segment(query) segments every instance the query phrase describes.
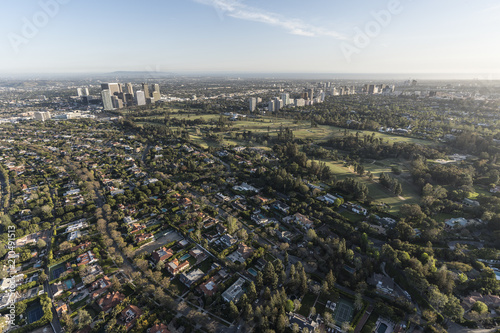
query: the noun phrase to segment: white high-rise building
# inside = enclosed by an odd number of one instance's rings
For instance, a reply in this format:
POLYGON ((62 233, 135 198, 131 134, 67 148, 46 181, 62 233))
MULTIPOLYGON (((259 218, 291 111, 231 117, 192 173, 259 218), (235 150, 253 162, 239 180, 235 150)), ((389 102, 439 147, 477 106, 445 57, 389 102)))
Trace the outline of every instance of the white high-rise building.
POLYGON ((291 104, 290 101, 290 97, 289 93, 283 93, 282 95, 281 93, 281 98, 283 102, 283 105, 286 106, 290 104, 291 104))
POLYGON ((140 90, 138 90, 135 92, 135 96, 136 104, 140 106, 141 105, 146 105, 146 99, 145 92, 140 90))
POLYGON ((82 88, 77 88, 77 91, 78 97, 82 97, 83 95, 82 88))
POLYGON ((306 106, 305 105, 305 100, 302 98, 298 98, 300 99, 295 99, 295 103, 294 103, 296 107, 306 106))
POLYGON ((85 96, 89 96, 90 94, 89 95, 89 90, 86 86, 86 88, 84 88, 85 94, 85 96))
POLYGON ((110 90, 106 89, 105 89, 101 91, 102 102, 103 101, 104 110, 113 110, 113 102, 112 102, 110 90))
POLYGON ((249 99, 249 108, 251 112, 254 112, 256 108, 257 102, 257 98, 253 97, 249 99))
POLYGON ((276 112, 280 110, 283 106, 283 100, 282 100, 277 97, 275 97, 274 100, 274 111, 276 111, 276 112))

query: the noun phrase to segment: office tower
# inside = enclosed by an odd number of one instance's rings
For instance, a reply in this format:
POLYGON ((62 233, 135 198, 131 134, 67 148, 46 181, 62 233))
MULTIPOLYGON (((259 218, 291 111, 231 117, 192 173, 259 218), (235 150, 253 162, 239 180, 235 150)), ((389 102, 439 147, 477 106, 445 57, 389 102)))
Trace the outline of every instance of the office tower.
POLYGON ((113 106, 115 109, 119 109, 123 108, 123 100, 116 95, 112 95, 114 96, 111 96, 113 106))
POLYGON ((105 84, 101 84, 102 91, 103 90, 109 90, 110 95, 114 95, 122 92, 121 85, 118 83, 103 83, 105 84))
POLYGON ((283 93, 282 95, 281 93, 281 98, 283 102, 283 105, 286 106, 290 104, 290 98, 289 93, 283 93))
POLYGON ((307 90, 308 96, 308 97, 311 101, 314 97, 314 90, 315 89, 311 88, 307 90))
POLYGON ((152 93, 151 91, 151 96, 154 100, 155 101, 159 101, 161 98, 161 96, 159 84, 153 84, 151 85, 152 93))
POLYGON ((375 90, 376 90, 376 86, 372 84, 371 83, 368 87, 368 91, 367 89, 368 94, 372 94, 376 93, 375 90))
POLYGON ((321 92, 320 97, 320 101, 323 102, 324 102, 326 94, 324 93, 326 92, 321 92))
POLYGON ((268 111, 270 112, 274 112, 275 108, 275 104, 274 100, 270 100, 268 104, 268 111))
POLYGON ((107 89, 101 91, 101 95, 103 104, 104 110, 113 110, 113 105, 112 103, 110 91, 107 89))
POLYGON ((82 97, 83 95, 82 88, 77 88, 77 93, 78 97, 82 97))
POLYGON ((144 92, 145 98, 149 98, 150 97, 149 88, 147 84, 146 83, 142 83, 142 91, 144 92))
POLYGON ((128 106, 133 106, 134 104, 134 95, 129 93, 125 93, 124 95, 124 99, 123 100, 127 107, 128 106))
POLYGON ((249 108, 251 112, 254 112, 256 108, 257 103, 257 99, 254 97, 253 97, 249 99, 249 108))
POLYGON ((280 110, 283 106, 283 101, 277 97, 275 97, 274 100, 274 109, 276 112, 280 110))
POLYGON ((51 117, 51 116, 50 112, 35 112, 34 115, 36 120, 44 121, 50 119, 51 117))
POLYGON ((126 91, 127 93, 132 95, 134 94, 132 85, 131 83, 127 83, 126 86, 126 91))
POLYGON ((145 92, 140 90, 137 90, 135 93, 135 98, 136 104, 140 106, 142 105, 146 105, 146 101, 145 92))
POLYGON ((294 103, 296 107, 306 106, 305 105, 305 100, 302 98, 298 98, 300 99, 295 99, 294 103))
POLYGON ((85 96, 89 96, 90 94, 89 93, 89 89, 87 87, 83 90, 85 91, 85 96))

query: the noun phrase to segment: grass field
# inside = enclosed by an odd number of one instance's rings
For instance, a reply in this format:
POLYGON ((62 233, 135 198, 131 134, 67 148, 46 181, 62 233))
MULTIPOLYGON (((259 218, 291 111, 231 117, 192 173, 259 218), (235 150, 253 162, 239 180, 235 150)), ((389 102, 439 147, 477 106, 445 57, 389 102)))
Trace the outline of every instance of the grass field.
POLYGON ((313 306, 317 296, 312 293, 307 293, 303 298, 301 302, 301 306, 298 312, 300 314, 306 317, 309 316, 311 307, 313 306))

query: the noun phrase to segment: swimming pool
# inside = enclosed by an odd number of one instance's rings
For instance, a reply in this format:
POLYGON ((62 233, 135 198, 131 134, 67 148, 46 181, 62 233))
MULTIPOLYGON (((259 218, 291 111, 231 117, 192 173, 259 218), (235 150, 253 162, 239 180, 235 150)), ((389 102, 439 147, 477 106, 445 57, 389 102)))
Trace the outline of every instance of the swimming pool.
POLYGON ((250 267, 247 271, 252 275, 255 277, 257 276, 257 271, 255 269, 251 268, 250 267))
POLYGON ((179 258, 179 261, 183 261, 189 258, 190 256, 189 252, 188 254, 186 254, 179 258))
POLYGON ((385 323, 381 323, 377 331, 377 333, 385 333, 388 327, 385 323))
POLYGON ((72 280, 67 280, 63 282, 66 285, 67 289, 72 289, 74 285, 74 281, 71 279, 72 280))

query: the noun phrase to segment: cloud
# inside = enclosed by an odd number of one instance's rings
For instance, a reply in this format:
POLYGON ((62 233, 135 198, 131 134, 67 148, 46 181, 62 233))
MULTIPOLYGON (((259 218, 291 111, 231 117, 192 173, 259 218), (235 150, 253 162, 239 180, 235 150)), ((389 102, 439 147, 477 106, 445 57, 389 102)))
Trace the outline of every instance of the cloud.
POLYGON ((196 2, 201 4, 213 6, 216 10, 219 16, 223 20, 224 15, 238 19, 262 23, 282 28, 291 34, 310 37, 321 36, 326 36, 341 40, 346 39, 346 37, 337 32, 305 23, 298 19, 289 19, 277 14, 271 12, 267 12, 260 9, 248 6, 243 4, 238 0, 193 0, 196 2))

